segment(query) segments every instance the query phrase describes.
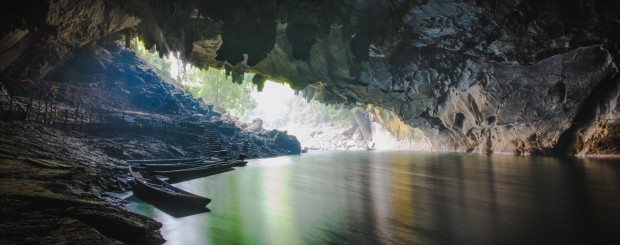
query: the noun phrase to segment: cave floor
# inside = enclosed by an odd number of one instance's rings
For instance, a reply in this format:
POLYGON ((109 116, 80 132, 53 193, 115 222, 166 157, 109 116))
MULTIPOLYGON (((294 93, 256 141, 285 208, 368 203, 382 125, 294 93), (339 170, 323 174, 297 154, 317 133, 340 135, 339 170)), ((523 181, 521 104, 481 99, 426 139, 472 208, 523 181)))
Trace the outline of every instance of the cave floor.
POLYGON ((170 147, 171 140, 180 138, 167 135, 140 135, 128 133, 97 135, 73 131, 65 131, 36 124, 27 124, 19 122, 0 122, 0 204, 0 244, 42 243, 40 244, 61 243, 90 244, 113 243, 159 244, 165 242, 159 231, 161 224, 154 220, 122 209, 126 201, 107 194, 107 192, 124 192, 130 189, 130 179, 126 162, 119 160, 139 156, 157 158, 165 158, 200 147, 204 142, 188 140, 187 144, 179 144, 178 140, 174 142, 178 147, 170 147))

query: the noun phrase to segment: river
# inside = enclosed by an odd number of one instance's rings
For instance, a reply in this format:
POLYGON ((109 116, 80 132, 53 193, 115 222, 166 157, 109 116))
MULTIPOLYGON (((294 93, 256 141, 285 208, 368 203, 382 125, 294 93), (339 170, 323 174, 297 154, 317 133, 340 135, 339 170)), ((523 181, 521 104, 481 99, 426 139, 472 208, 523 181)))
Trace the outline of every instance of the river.
POLYGON ((581 159, 563 160, 545 157, 522 157, 503 155, 391 151, 320 151, 296 156, 251 160, 247 166, 217 175, 175 184, 185 190, 211 198, 210 212, 176 218, 145 203, 131 204, 130 209, 154 218, 163 223, 161 231, 168 244, 471 244, 592 243, 605 241, 620 245, 620 160, 581 159))

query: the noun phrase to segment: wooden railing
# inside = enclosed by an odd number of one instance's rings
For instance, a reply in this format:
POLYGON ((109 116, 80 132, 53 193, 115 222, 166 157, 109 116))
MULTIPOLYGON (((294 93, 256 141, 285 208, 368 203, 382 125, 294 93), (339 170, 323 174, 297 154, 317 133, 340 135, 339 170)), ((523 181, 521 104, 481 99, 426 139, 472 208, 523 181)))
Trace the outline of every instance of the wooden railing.
POLYGON ((15 85, 8 90, 4 86, 0 86, 0 116, 3 121, 20 121, 68 130, 86 131, 95 132, 113 129, 132 129, 138 131, 148 132, 153 131, 157 132, 161 131, 183 133, 204 134, 204 129, 202 125, 184 120, 178 120, 155 114, 109 109, 104 106, 76 101, 70 102, 64 101, 60 104, 55 97, 55 86, 43 87, 42 91, 33 89, 29 91, 16 91, 15 85))

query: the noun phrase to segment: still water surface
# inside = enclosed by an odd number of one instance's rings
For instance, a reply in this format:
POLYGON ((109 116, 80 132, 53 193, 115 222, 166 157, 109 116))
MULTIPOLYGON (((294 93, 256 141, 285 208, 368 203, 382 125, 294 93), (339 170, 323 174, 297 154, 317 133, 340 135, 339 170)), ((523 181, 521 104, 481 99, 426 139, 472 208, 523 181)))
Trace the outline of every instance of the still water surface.
POLYGON ((324 151, 295 156, 253 160, 245 167, 217 175, 175 184, 185 190, 211 198, 210 212, 179 218, 175 218, 145 203, 134 204, 129 208, 163 222, 162 234, 169 244, 468 244, 596 243, 620 244, 620 162, 616 160, 595 160, 591 159, 561 160, 543 157, 519 157, 504 155, 458 154, 414 152, 359 151, 324 151))

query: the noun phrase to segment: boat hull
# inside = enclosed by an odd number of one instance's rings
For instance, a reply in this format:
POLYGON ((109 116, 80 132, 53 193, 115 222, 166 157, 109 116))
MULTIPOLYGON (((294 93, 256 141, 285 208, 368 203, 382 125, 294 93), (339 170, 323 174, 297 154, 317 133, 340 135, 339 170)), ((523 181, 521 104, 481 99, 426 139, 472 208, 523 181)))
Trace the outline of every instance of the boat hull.
POLYGON ((194 162, 204 160, 200 158, 186 158, 184 159, 161 159, 141 160, 127 160, 128 163, 137 164, 145 164, 143 163, 152 164, 162 164, 181 163, 194 162))
POLYGON ((220 163, 221 161, 218 162, 214 161, 205 161, 203 162, 179 163, 169 164, 141 164, 137 166, 139 166, 146 169, 148 171, 168 171, 184 169, 192 168, 201 167, 207 166, 220 163))
POLYGON ((158 205, 164 205, 168 207, 173 207, 183 209, 205 209, 207 204, 211 203, 211 199, 193 194, 178 188, 136 169, 130 168, 130 172, 136 181, 136 185, 134 187, 134 194, 138 197, 148 202, 158 205))
POLYGON ((199 167, 183 169, 174 170, 166 171, 153 171, 154 174, 161 175, 165 176, 171 179, 186 179, 194 177, 207 176, 213 174, 230 170, 232 166, 228 164, 224 164, 220 165, 214 165, 199 167))

